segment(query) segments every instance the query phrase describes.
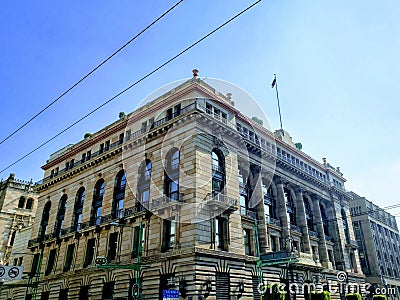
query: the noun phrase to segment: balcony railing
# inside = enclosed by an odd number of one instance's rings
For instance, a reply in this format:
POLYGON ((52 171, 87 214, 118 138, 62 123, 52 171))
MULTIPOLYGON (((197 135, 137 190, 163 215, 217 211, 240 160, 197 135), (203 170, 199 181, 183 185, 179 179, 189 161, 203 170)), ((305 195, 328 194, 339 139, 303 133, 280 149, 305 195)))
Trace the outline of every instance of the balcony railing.
POLYGON ((333 242, 333 238, 331 236, 325 235, 325 240, 329 242, 333 242))
POLYGON ((164 195, 160 197, 152 199, 151 203, 151 207, 152 209, 156 208, 160 206, 164 206, 168 204, 178 203, 183 201, 183 195, 181 194, 172 194, 171 197, 164 195), (175 195, 177 196, 174 196, 175 195))
POLYGON ((297 225, 291 224, 290 225, 290 229, 291 231, 295 231, 300 233, 301 232, 300 229, 297 225))
POLYGON ((257 213, 255 211, 251 211, 251 210, 244 208, 246 207, 241 207, 240 211, 242 216, 244 216, 248 217, 252 219, 257 219, 257 213))
POLYGON ((269 223, 267 224, 271 224, 279 227, 281 226, 281 224, 280 220, 272 218, 268 218, 267 222, 269 223))
POLYGON ((208 195, 207 193, 206 200, 208 202, 217 202, 223 204, 231 205, 233 206, 237 204, 237 199, 229 197, 225 195, 220 193, 216 194, 209 193, 208 195))

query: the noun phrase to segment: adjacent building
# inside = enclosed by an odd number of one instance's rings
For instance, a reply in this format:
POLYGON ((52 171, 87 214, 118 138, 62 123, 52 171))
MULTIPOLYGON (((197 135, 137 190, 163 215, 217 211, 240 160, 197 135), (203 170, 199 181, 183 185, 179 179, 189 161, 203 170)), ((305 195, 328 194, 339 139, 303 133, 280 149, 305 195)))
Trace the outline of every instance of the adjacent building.
MULTIPOLYGON (((33 255, 24 259, 23 265, 37 275, 38 288, 9 288, 3 298, 23 299, 24 295, 43 299, 132 299, 132 291, 139 282, 141 299, 161 299, 165 290, 178 290, 182 299, 259 299, 258 286, 261 280, 271 282, 325 282, 335 280, 338 269, 347 272, 349 282, 363 282, 363 277, 350 216, 349 202, 351 198, 344 188, 345 179, 339 169, 324 161, 320 163, 297 148, 288 133, 282 130, 273 133, 243 114, 235 107, 231 94, 224 95, 200 79, 195 70, 193 78, 173 89, 76 144, 70 145, 53 154, 43 166, 44 177, 37 189, 40 193, 36 218, 28 246, 33 255), (290 264, 271 259, 271 253, 281 254, 289 253, 290 264), (104 266, 94 264, 97 258, 104 258, 109 263, 104 266)), ((301 300, 305 295, 296 295, 301 300)))
POLYGON ((37 204, 37 199, 38 195, 34 188, 32 181, 29 182, 21 180, 15 178, 15 174, 10 174, 7 180, 0 182, 0 252, 0 265, 12 265, 15 261, 10 261, 10 257, 17 232, 22 229, 33 224, 34 222, 37 204))
POLYGON ((365 198, 351 192, 353 198, 350 202, 350 208, 355 236, 359 246, 358 248, 362 270, 366 277, 366 281, 377 286, 386 288, 388 297, 399 298, 400 292, 400 260, 399 256, 400 248, 400 241, 399 232, 395 217, 386 211, 365 198))

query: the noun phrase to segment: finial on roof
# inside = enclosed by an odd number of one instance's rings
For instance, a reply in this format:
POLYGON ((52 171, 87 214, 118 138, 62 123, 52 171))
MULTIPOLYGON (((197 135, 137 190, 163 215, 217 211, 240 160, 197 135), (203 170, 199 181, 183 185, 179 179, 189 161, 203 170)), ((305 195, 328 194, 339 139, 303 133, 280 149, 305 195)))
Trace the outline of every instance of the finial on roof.
POLYGON ((196 78, 198 76, 198 72, 200 72, 196 69, 194 69, 192 70, 193 76, 194 77, 196 78))
POLYGON ((229 100, 231 100, 232 96, 232 93, 227 93, 226 95, 229 100))

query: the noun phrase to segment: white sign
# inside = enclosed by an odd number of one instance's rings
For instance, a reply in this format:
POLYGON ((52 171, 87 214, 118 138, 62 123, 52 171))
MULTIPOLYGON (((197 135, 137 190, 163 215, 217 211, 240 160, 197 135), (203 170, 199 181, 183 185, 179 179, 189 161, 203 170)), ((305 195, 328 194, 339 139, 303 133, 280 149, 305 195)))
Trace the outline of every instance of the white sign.
POLYGON ((23 268, 22 266, 0 266, 0 280, 6 280, 4 281, 11 280, 15 280, 20 279, 22 278, 23 268))

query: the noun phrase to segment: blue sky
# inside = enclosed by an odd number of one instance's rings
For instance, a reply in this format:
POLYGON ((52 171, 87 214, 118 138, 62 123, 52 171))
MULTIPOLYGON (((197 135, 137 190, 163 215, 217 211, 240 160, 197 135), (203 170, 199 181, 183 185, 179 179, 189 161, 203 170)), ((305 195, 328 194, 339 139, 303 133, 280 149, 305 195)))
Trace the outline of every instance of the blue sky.
MULTIPOLYGON (((331 164, 340 167, 348 181, 346 187, 383 206, 400 202, 397 196, 397 181, 400 177, 399 138, 399 78, 400 28, 396 19, 400 12, 400 3, 394 0, 382 1, 287 1, 264 1, 196 47, 57 139, 15 166, 0 174, 0 178, 6 178, 11 171, 19 178, 39 180, 42 176, 41 166, 51 153, 68 144, 78 142, 86 132, 95 132, 118 118, 119 111, 130 112, 151 92, 172 81, 190 77, 192 68, 198 68, 201 76, 226 80, 240 86, 255 98, 264 110, 273 129, 279 127, 275 95, 269 84, 277 72, 284 127, 296 141, 302 142, 304 151, 318 160, 325 156, 331 164)), ((3 2, 0 14, 0 59, 1 139, 46 105, 177 1, 121 1, 70 1, 66 2, 42 1, 29 2, 11 1, 3 2)), ((92 76, 25 128, 0 146, 0 169, 2 169, 162 63, 253 2, 220 0, 211 2, 185 0, 180 6, 119 54, 92 76)))

